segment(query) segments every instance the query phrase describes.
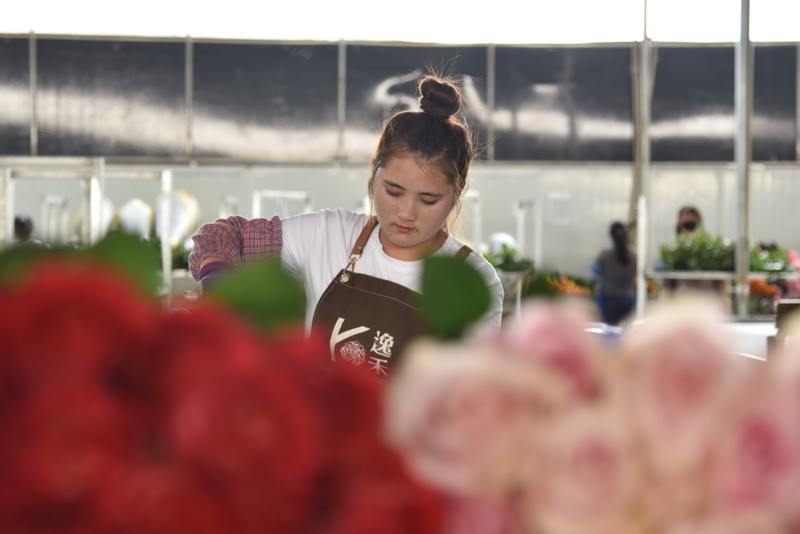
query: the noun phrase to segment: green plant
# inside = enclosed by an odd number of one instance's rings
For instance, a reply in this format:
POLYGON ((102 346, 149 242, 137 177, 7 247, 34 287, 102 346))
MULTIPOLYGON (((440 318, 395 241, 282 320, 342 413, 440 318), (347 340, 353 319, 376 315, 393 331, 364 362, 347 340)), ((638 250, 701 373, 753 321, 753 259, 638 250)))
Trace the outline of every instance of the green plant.
MULTIPOLYGON (((720 236, 712 236, 703 230, 687 236, 681 236, 673 243, 661 246, 661 259, 666 270, 685 271, 735 271, 735 253, 736 247, 731 240, 720 236)), ((784 272, 790 268, 787 250, 773 243, 767 244, 759 243, 750 251, 750 272, 784 272)))
POLYGON ((592 284, 583 278, 562 274, 556 270, 551 272, 540 272, 532 273, 525 277, 522 287, 522 298, 553 298, 565 295, 590 295, 592 290, 592 284))
POLYGON ((788 251, 774 243, 768 244, 758 243, 751 251, 750 266, 750 270, 756 272, 783 272, 790 269, 790 263, 788 257, 788 251))
POLYGON ((485 258, 497 269, 505 271, 528 272, 532 271, 534 266, 531 259, 521 256, 518 250, 506 244, 502 244, 499 253, 495 254, 489 253, 485 253, 485 258))
POLYGON ((687 236, 679 236, 676 241, 670 244, 661 246, 661 258, 666 270, 719 271, 733 271, 735 263, 735 246, 731 240, 718 236, 713 236, 704 231, 699 231, 687 236))

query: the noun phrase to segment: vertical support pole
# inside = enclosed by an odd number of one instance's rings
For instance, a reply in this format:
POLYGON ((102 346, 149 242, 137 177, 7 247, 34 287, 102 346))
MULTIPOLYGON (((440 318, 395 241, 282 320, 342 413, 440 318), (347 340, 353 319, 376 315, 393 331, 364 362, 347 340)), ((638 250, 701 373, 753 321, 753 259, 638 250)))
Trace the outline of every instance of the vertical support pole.
POLYGON ((190 160, 193 156, 194 147, 193 138, 193 85, 194 77, 193 42, 190 36, 187 36, 185 44, 185 101, 186 125, 185 138, 185 156, 190 160))
POLYGON ((337 98, 337 147, 336 156, 339 161, 343 161, 346 159, 345 148, 346 106, 346 78, 347 70, 346 66, 347 60, 347 51, 345 42, 341 40, 338 45, 337 98))
POLYGON ((651 157, 650 136, 651 109, 654 81, 653 46, 648 36, 648 11, 647 0, 644 0, 643 37, 639 47, 636 65, 636 90, 635 97, 637 105, 635 111, 636 134, 634 156, 634 183, 632 201, 636 198, 637 244, 637 291, 636 312, 638 318, 644 315, 647 296, 645 274, 649 258, 649 200, 652 196, 652 190, 650 170, 651 157))
POLYGON ((795 157, 796 161, 800 162, 800 44, 797 45, 796 52, 796 64, 795 68, 796 82, 796 119, 795 126, 796 124, 795 139, 795 150, 796 154, 795 157))
POLYGON ((750 171, 752 155, 751 130, 753 79, 753 50, 749 35, 750 0, 740 0, 740 38, 736 48, 735 103, 736 130, 735 153, 737 176, 737 230, 736 263, 736 314, 739 319, 745 318, 747 314, 749 290, 748 277, 749 271, 750 225, 750 171))
POLYGON ((637 253, 636 304, 636 318, 643 318, 646 306, 647 296, 646 278, 645 276, 646 270, 646 252, 648 244, 647 235, 648 221, 647 206, 647 202, 644 195, 640 195, 638 200, 637 223, 637 253))
POLYGON ((489 111, 488 115, 487 134, 486 144, 487 150, 487 159, 491 161, 495 160, 495 139, 494 116, 496 96, 496 44, 489 44, 487 50, 487 106, 489 111))
POLYGON ((171 228, 171 202, 172 182, 173 174, 171 170, 162 170, 161 175, 161 185, 162 219, 160 240, 161 244, 162 266, 162 291, 165 296, 165 302, 168 306, 171 300, 172 280, 172 263, 171 228))
POLYGON ((31 155, 34 156, 38 155, 39 149, 38 120, 38 81, 37 48, 37 37, 32 31, 29 36, 29 87, 31 111, 30 135, 31 155))
POLYGON ((89 180, 88 197, 89 216, 88 235, 88 242, 91 246, 101 239, 102 227, 102 213, 105 184, 105 161, 102 157, 94 160, 94 167, 92 175, 89 180))
POLYGON ((11 245, 14 241, 14 195, 13 172, 11 168, 6 168, 4 173, 2 186, 3 190, 0 196, 0 205, 2 205, 4 216, 2 228, 2 242, 6 245, 11 245))

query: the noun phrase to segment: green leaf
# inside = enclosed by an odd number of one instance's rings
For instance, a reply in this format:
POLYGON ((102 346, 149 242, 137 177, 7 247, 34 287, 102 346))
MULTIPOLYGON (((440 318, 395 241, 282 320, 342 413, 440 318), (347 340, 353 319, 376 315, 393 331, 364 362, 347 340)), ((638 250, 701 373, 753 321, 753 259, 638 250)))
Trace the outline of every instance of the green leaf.
POLYGON ((39 260, 47 257, 56 258, 63 258, 74 251, 62 247, 56 248, 49 248, 45 246, 32 243, 26 243, 11 246, 0 252, 0 283, 8 284, 12 284, 18 280, 29 268, 34 263, 39 260))
POLYGON ((151 295, 155 295, 159 289, 161 270, 160 254, 146 241, 136 236, 121 232, 115 231, 109 233, 99 242, 87 250, 87 255, 113 267, 130 277, 133 282, 143 291, 151 295))
POLYGON ((425 319, 432 335, 444 339, 454 339, 462 336, 466 329, 480 318, 488 311, 490 304, 490 295, 489 290, 480 273, 465 261, 449 257, 430 257, 424 260, 421 305, 425 319))
POLYGON ((304 321, 306 306, 304 289, 302 283, 282 268, 279 261, 274 258, 263 261, 246 264, 218 279, 206 294, 210 298, 224 304, 260 329, 267 331, 304 321))

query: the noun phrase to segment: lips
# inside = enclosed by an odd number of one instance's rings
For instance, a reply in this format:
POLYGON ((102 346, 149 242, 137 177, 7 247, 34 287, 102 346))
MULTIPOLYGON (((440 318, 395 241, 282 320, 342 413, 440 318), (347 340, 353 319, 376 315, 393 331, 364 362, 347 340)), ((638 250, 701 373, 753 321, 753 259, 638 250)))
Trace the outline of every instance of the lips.
POLYGON ((397 224, 394 224, 396 230, 400 233, 410 233, 414 231, 414 227, 408 227, 397 224))

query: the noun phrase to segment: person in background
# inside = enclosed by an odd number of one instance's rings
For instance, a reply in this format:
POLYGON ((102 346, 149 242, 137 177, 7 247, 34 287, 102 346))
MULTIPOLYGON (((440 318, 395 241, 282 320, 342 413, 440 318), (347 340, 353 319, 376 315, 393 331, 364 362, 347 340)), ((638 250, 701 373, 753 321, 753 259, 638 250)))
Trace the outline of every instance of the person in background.
POLYGON ((628 233, 625 227, 621 222, 615 221, 610 226, 609 233, 614 247, 602 251, 592 265, 592 271, 595 277, 595 293, 597 305, 603 322, 610 325, 616 325, 632 311, 635 305, 636 256, 628 247, 628 233))
POLYGON ((14 216, 14 240, 18 243, 25 243, 31 241, 33 230, 33 223, 31 218, 27 216, 14 216))
POLYGON ((346 209, 329 209, 282 219, 247 219, 235 216, 204 225, 194 237, 194 247, 189 262, 192 274, 204 287, 232 265, 266 256, 279 256, 284 266, 303 280, 307 298, 306 323, 329 338, 332 360, 346 360, 384 376, 408 341, 426 332, 416 304, 421 283, 422 259, 429 254, 457 257, 479 270, 490 289, 491 305, 482 322, 500 328, 504 292, 496 271, 484 257, 465 246, 448 231, 448 221, 457 215, 474 151, 470 131, 457 114, 461 106, 461 93, 451 82, 429 75, 419 82, 420 110, 398 112, 385 122, 372 161, 368 189, 374 216, 362 214, 346 209))
POLYGON ((697 231, 702 228, 702 216, 699 210, 693 206, 684 206, 679 209, 676 226, 676 234, 679 236, 689 235, 697 231))
MULTIPOLYGON (((685 205, 679 209, 677 216, 675 231, 678 238, 687 237, 703 229, 703 220, 699 209, 691 205, 685 205)), ((715 286, 716 282, 702 281, 684 281, 668 278, 663 280, 664 288, 672 292, 676 291, 680 288, 706 289, 710 285, 715 286)), ((660 259, 656 262, 655 270, 664 270, 663 265, 660 259)))

